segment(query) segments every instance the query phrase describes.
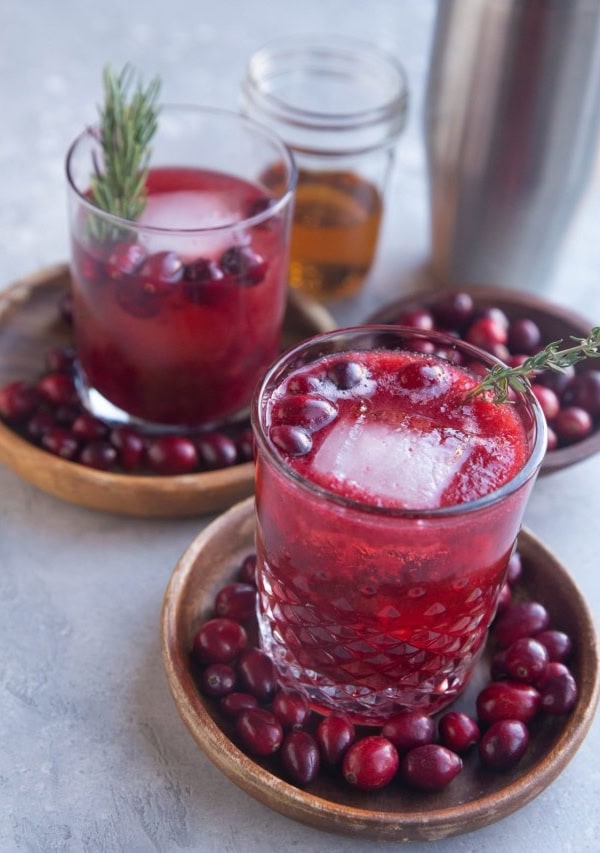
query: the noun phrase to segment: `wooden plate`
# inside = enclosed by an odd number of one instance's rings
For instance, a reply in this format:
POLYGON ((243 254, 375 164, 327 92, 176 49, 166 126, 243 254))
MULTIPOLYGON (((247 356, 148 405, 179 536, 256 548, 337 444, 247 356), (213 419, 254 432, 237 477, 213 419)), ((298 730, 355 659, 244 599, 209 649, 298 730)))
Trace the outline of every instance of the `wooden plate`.
MULTIPOLYGON (((380 309, 368 318, 367 323, 393 323, 401 311, 415 307, 429 307, 442 297, 455 292, 468 292, 478 307, 495 306, 503 310, 510 320, 528 318, 536 322, 541 331, 544 344, 571 336, 584 337, 588 335, 592 327, 600 323, 600 317, 591 322, 574 311, 550 302, 535 294, 500 287, 482 286, 466 286, 453 290, 428 288, 410 293, 380 309)), ((583 441, 548 452, 542 465, 541 474, 548 473, 582 461, 600 450, 600 423, 597 419, 594 431, 583 441)), ((590 360, 581 364, 578 369, 599 368, 600 362, 590 360)))
MULTIPOLYGON (((141 476, 98 471, 54 456, 23 439, 0 421, 0 460, 20 476, 42 490, 62 499, 94 509, 138 516, 181 516, 220 511, 253 492, 253 465, 248 463, 217 471, 179 476, 141 476)), ((71 339, 71 331, 60 318, 59 307, 61 297, 67 290, 70 279, 67 265, 62 264, 42 270, 0 292, 0 387, 13 380, 33 378, 42 373, 44 354, 51 346, 68 344, 71 339)), ((290 292, 282 341, 285 346, 334 327, 334 321, 321 306, 290 292)))
MULTIPOLYGON (((234 577, 244 556, 253 551, 254 521, 253 499, 237 504, 205 529, 190 545, 176 567, 165 594, 162 613, 163 660, 174 703, 197 744, 223 773, 253 797, 284 815, 318 828, 365 838, 397 841, 434 840, 483 827, 522 807, 547 787, 572 758, 589 729, 598 702, 599 686, 597 640, 590 612, 576 585, 556 558, 529 531, 523 531, 518 542, 524 565, 523 597, 539 600, 549 609, 553 627, 568 632, 574 639, 575 650, 570 666, 578 682, 579 698, 573 711, 567 716, 540 715, 533 725, 530 748, 517 767, 504 773, 491 773, 479 767, 475 753, 466 758, 464 769, 444 792, 426 795, 410 792, 393 785, 379 792, 363 793, 353 790, 337 777, 322 775, 304 791, 292 785, 279 776, 275 758, 258 762, 245 755, 229 736, 230 729, 213 704, 205 701, 196 688, 189 653, 196 628, 211 615, 215 592, 234 577)), ((489 661, 482 660, 469 689, 455 706, 473 710, 475 696, 486 681, 489 661)))

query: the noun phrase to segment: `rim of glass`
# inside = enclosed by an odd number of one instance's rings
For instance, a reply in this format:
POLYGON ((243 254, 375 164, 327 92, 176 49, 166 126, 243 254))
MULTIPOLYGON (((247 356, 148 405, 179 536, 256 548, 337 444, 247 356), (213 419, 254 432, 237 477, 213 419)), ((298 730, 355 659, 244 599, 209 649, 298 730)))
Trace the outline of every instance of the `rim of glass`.
MULTIPOLYGON (((326 343, 337 338, 377 333, 399 333, 407 339, 424 338, 466 353, 491 366, 497 364, 505 366, 503 362, 490 354, 466 342, 438 332, 421 330, 399 325, 369 324, 343 328, 314 336, 285 351, 268 370, 256 388, 252 401, 251 418, 255 440, 261 451, 282 474, 319 498, 354 511, 385 517, 430 519, 443 518, 479 511, 500 501, 517 491, 529 481, 540 467, 546 450, 547 438, 547 424, 538 400, 530 389, 518 395, 528 403, 533 415, 535 434, 530 454, 526 462, 513 478, 497 489, 474 500, 445 507, 429 509, 386 507, 377 506, 340 495, 309 480, 287 465, 266 436, 261 415, 261 404, 270 382, 292 360, 308 347, 326 343)), ((353 351, 350 342, 348 347, 324 355, 340 354, 353 351)))
POLYGON ((286 121, 298 127, 313 128, 317 125, 319 129, 326 130, 352 129, 378 124, 395 113, 406 113, 408 97, 408 79, 405 69, 394 57, 381 47, 364 40, 332 35, 331 37, 321 36, 291 36, 267 42, 252 55, 248 63, 243 88, 250 96, 257 95, 266 103, 268 111, 273 115, 284 116, 286 121), (293 107, 284 99, 265 91, 263 87, 263 70, 271 63, 297 54, 301 50, 305 52, 307 58, 334 57, 346 58, 359 51, 368 59, 374 59, 397 75, 397 93, 379 105, 368 109, 333 113, 293 107))
POLYGON ((68 186, 77 197, 80 203, 90 212, 109 221, 115 225, 134 228, 147 233, 160 234, 175 234, 188 235, 224 231, 257 225, 277 215, 289 202, 294 192, 297 179, 297 168, 291 149, 275 132, 250 118, 234 111, 183 103, 179 104, 168 103, 160 106, 159 117, 160 122, 160 112, 195 112, 232 119, 246 125, 254 132, 264 137, 279 148, 288 168, 289 177, 285 188, 277 199, 266 210, 233 222, 214 226, 187 228, 172 228, 153 225, 147 225, 112 214, 94 205, 77 186, 72 171, 73 159, 77 149, 83 142, 90 139, 97 142, 97 125, 90 125, 77 135, 68 149, 65 161, 65 170, 68 186))

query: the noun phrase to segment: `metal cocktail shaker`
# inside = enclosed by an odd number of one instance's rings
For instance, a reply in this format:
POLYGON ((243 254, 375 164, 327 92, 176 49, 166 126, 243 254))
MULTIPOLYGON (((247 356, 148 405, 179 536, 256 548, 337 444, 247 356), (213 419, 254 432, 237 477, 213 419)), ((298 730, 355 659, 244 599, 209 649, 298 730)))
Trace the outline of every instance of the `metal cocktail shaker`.
POLYGON ((433 269, 445 284, 494 284, 529 289, 544 287, 563 237, 590 180, 598 148, 600 119, 600 0, 439 0, 426 99, 425 131, 430 187, 433 269))

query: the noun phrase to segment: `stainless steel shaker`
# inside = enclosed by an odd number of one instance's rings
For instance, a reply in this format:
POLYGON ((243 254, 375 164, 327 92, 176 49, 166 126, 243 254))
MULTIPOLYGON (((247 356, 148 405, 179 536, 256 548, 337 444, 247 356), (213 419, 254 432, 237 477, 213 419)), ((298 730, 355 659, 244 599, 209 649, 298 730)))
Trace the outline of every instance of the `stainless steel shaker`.
POLYGON ((433 272, 447 284, 495 284, 524 289, 541 289, 547 281, 562 240, 589 182, 598 150, 600 121, 600 0, 439 0, 426 96, 425 133, 430 186, 433 272))

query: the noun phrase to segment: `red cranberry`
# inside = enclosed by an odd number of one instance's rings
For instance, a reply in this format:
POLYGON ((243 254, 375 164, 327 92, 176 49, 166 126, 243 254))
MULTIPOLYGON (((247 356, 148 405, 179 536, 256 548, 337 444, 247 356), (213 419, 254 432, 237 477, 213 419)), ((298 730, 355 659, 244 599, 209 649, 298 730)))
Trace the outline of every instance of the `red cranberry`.
POLYGON ((54 411, 54 417, 57 424, 63 426, 70 427, 82 412, 81 407, 76 405, 68 405, 64 404, 57 407, 54 411))
POLYGON ((548 713, 553 714, 562 714, 571 710, 575 705, 577 698, 577 686, 575 680, 568 671, 545 680, 540 688, 541 694, 541 708, 548 713))
POLYGON ((235 724, 236 732, 245 749, 251 754, 257 756, 264 756, 272 754, 278 750, 283 740, 283 732, 280 724, 273 714, 263 708, 251 708, 243 711, 238 715, 235 724))
POLYGON ((78 460, 83 466, 106 471, 110 469, 116 464, 117 456, 117 451, 109 442, 101 440, 94 440, 84 445, 79 455, 78 460))
POLYGON ((550 629, 542 632, 536 635, 535 639, 545 647, 548 653, 550 661, 557 662, 563 662, 567 660, 572 650, 572 642, 570 637, 565 633, 558 630, 550 629))
POLYGON ((474 303, 470 294, 462 292, 455 292, 446 294, 439 298, 433 306, 433 312, 438 324, 445 328, 464 328, 471 319, 474 312, 474 303))
POLYGON ((68 429, 61 427, 53 427, 47 431, 42 435, 41 442, 42 446, 50 452, 64 459, 70 460, 74 460, 79 450, 79 443, 77 438, 68 429))
POLYGON ((486 350, 497 344, 505 345, 507 340, 507 332, 506 327, 496 322, 491 317, 481 317, 473 322, 469 327, 465 336, 465 340, 473 345, 486 350))
POLYGON ((310 707, 307 699, 305 695, 296 690, 280 689, 274 696, 272 704, 272 711, 279 720, 285 729, 295 729, 302 728, 308 719, 310 712, 310 707))
POLYGON ((121 426, 112 430, 110 436, 110 440, 113 445, 118 451, 120 464, 122 468, 128 471, 132 471, 138 469, 141 465, 144 458, 145 446, 145 442, 141 435, 129 427, 125 426, 121 426))
POLYGON ((528 601, 511 605, 502 615, 496 624, 494 630, 495 637, 500 647, 506 647, 518 638, 535 635, 548 627, 550 619, 548 612, 541 603, 528 601))
POLYGON ((560 409, 560 402, 558 397, 552 389, 540 384, 532 384, 532 392, 538 401, 543 413, 547 420, 553 420, 557 415, 560 409))
POLYGON ((73 367, 75 359, 75 351, 73 347, 66 347, 56 346, 47 351, 45 359, 47 370, 52 373, 57 372, 70 372, 73 367))
POLYGON ((221 711, 227 716, 233 718, 237 717, 241 712, 258 706, 258 701, 256 697, 248 693, 238 692, 234 691, 225 695, 221 698, 220 705, 221 711))
POLYGON ((281 746, 280 755, 282 765, 287 776, 297 785, 304 787, 312 782, 317 777, 320 767, 320 758, 319 749, 314 737, 306 731, 293 731, 286 735, 281 746))
POLYGON ((529 742, 529 733, 527 727, 522 721, 506 719, 498 721, 492 724, 482 737, 479 743, 479 753, 481 761, 486 766, 498 770, 505 770, 514 767, 526 752, 529 742))
POLYGON ((32 416, 39 402, 40 396, 35 387, 29 383, 24 381, 14 381, 0 389, 0 417, 10 422, 19 423, 24 421, 32 416))
POLYGON ((256 586, 256 567, 257 561, 256 554, 249 554, 244 559, 240 568, 239 577, 240 582, 256 586))
POLYGON ((513 321, 509 326, 508 344, 510 349, 514 352, 532 354, 538 351, 540 347, 542 339, 542 334, 537 324, 529 318, 521 318, 513 321))
POLYGON ((564 663, 556 661, 550 661, 545 670, 536 683, 537 690, 541 690, 545 683, 552 678, 565 674, 571 674, 569 669, 564 663))
POLYGON ((560 410, 555 419, 554 424, 554 429, 560 442, 568 444, 580 441, 587 437, 591 433, 593 428, 593 424, 591 416, 585 409, 574 406, 570 406, 560 410))
POLYGON ((78 397, 73 378, 70 374, 56 372, 47 374, 38 381, 37 387, 42 397, 50 403, 56 406, 63 405, 73 405, 78 403, 78 397))
POLYGON ((450 388, 451 382, 451 375, 449 369, 442 364, 438 363, 428 363, 427 361, 419 362, 411 362, 404 366, 398 374, 398 384, 403 388, 410 391, 418 391, 424 389, 435 389, 435 393, 442 393, 450 388))
POLYGON ((118 281, 115 288, 115 297, 118 304, 125 312, 138 319, 147 319, 155 316, 160 312, 164 297, 170 293, 173 285, 183 277, 183 266, 180 258, 173 252, 158 252, 148 257, 135 276, 118 281))
POLYGON ((198 458, 196 449, 192 441, 182 436, 172 435, 167 435, 152 439, 148 442, 147 453, 148 463, 152 470, 163 475, 179 475, 189 473, 195 470, 198 464, 198 458))
POLYGON ((140 243, 134 242, 125 242, 116 246, 111 253, 107 263, 107 272, 110 278, 115 280, 119 280, 132 275, 138 271, 147 258, 147 251, 140 243))
POLYGON ((398 752, 394 746, 387 738, 376 735, 371 735, 354 742, 348 749, 343 759, 342 766, 342 772, 345 779, 348 783, 362 790, 375 790, 385 787, 393 778, 398 770, 399 762, 398 752))
POLYGON ((560 372, 548 370, 540 372, 536 377, 536 382, 552 389, 560 398, 564 394, 574 378, 576 374, 574 366, 570 365, 560 372))
POLYGON ((204 470, 214 470, 232 466, 237 463, 237 449, 233 440, 224 434, 213 432, 215 433, 206 433, 194 440, 200 466, 204 470))
POLYGON ((522 574, 522 560, 518 551, 515 551, 512 555, 508 563, 507 572, 507 582, 512 588, 520 581, 522 574))
POLYGON ((340 763, 349 747, 354 743, 356 737, 355 728, 349 717, 341 712, 333 712, 321 721, 317 729, 316 736, 323 759, 329 766, 334 766, 340 763))
POLYGON ((595 370, 589 369, 576 374, 565 393, 565 401, 567 405, 579 407, 587 411, 590 415, 594 416, 600 414, 600 370, 595 370))
POLYGON ((457 711, 450 711, 443 715, 439 722, 439 733, 442 744, 455 753, 462 753, 466 751, 478 741, 480 737, 480 732, 479 727, 474 719, 465 713, 457 711))
POLYGON ((502 681, 491 683, 480 692, 477 698, 477 710, 480 721, 484 723, 492 723, 502 719, 520 720, 526 724, 536 715, 540 707, 540 694, 537 689, 530 685, 514 681, 502 681))
POLYGON ((221 257, 220 262, 221 266, 225 273, 235 278, 237 282, 245 286, 253 286, 259 284, 265 276, 268 266, 267 261, 249 247, 245 246, 235 246, 226 250, 221 257))
POLYGON ((205 622, 196 632, 193 642, 193 655, 203 664, 221 663, 229 663, 247 646, 247 636, 243 627, 237 622, 224 618, 217 618, 205 622))
POLYGON ((225 295, 226 291, 220 286, 224 279, 224 273, 214 260, 199 258, 185 265, 183 290, 188 300, 194 304, 200 305, 204 304, 211 305, 216 303, 221 295, 225 295))
POLYGON ((271 412, 271 423, 276 424, 282 424, 300 427, 311 433, 319 430, 331 423, 337 417, 337 406, 325 398, 309 395, 296 395, 294 396, 285 396, 277 401, 274 405, 271 412))
POLYGON ((183 264, 181 259, 174 251, 160 251, 149 256, 139 271, 139 277, 152 282, 158 285, 175 283, 181 280, 183 276, 183 264))
POLYGON ((280 425, 270 427, 269 434, 272 442, 281 452, 287 455, 296 457, 305 455, 310 452, 312 445, 312 439, 309 433, 304 429, 298 426, 280 425))
POLYGON ((550 451, 555 450, 558 446, 558 438, 556 434, 552 428, 549 425, 547 428, 547 450, 550 451))
POLYGON ((487 319, 492 320, 495 324, 504 329, 508 332, 508 329, 510 322, 508 317, 504 311, 496 306, 481 306, 476 309, 475 314, 475 320, 482 319, 487 319))
POLYGON ((381 731, 382 736, 388 738, 396 747, 401 755, 415 747, 433 742, 435 732, 435 725, 432 719, 422 711, 414 710, 406 710, 394 715, 384 725, 381 731))
POLYGON ((75 418, 71 426, 73 433, 79 438, 83 440, 91 441, 104 438, 108 433, 108 428, 105 423, 89 414, 81 414, 75 418))
POLYGON ((401 774, 404 780, 412 787, 422 790, 434 792, 442 790, 455 778, 462 768, 463 762, 457 754, 444 746, 436 744, 426 744, 410 750, 404 757, 401 764, 401 774))
POLYGON ((256 590, 255 586, 238 582, 234 582, 223 587, 218 593, 215 600, 215 611, 218 616, 225 617, 238 621, 243 622, 249 619, 255 613, 256 603, 256 590))
POLYGON ((246 691, 254 695, 262 702, 270 701, 276 689, 276 675, 274 666, 270 658, 258 649, 251 648, 245 650, 240 657, 238 664, 238 670, 240 682, 246 691))
POLYGON ((305 374, 292 375, 287 382, 286 389, 286 393, 292 395, 303 395, 323 392, 323 382, 319 377, 303 373, 305 374))
POLYGON ((406 309, 399 314, 395 320, 395 324, 428 331, 434 329, 434 319, 432 314, 427 308, 417 308, 413 309, 406 309))
POLYGON ((235 672, 230 665, 221 663, 216 663, 208 666, 203 672, 201 678, 201 688, 203 693, 208 696, 217 697, 221 697, 232 692, 235 686, 236 678, 235 672))
POLYGON ((327 371, 327 376, 339 390, 350 390, 363 381, 367 374, 366 368, 360 363, 347 359, 341 359, 330 364, 327 371))
POLYGON ((516 640, 506 649, 505 664, 507 673, 510 678, 532 684, 543 674, 549 661, 548 651, 536 638, 524 637, 516 640))
POLYGON ((41 409, 33 415, 27 423, 26 428, 27 435, 34 441, 39 441, 45 433, 56 425, 55 420, 51 412, 46 409, 41 409))

